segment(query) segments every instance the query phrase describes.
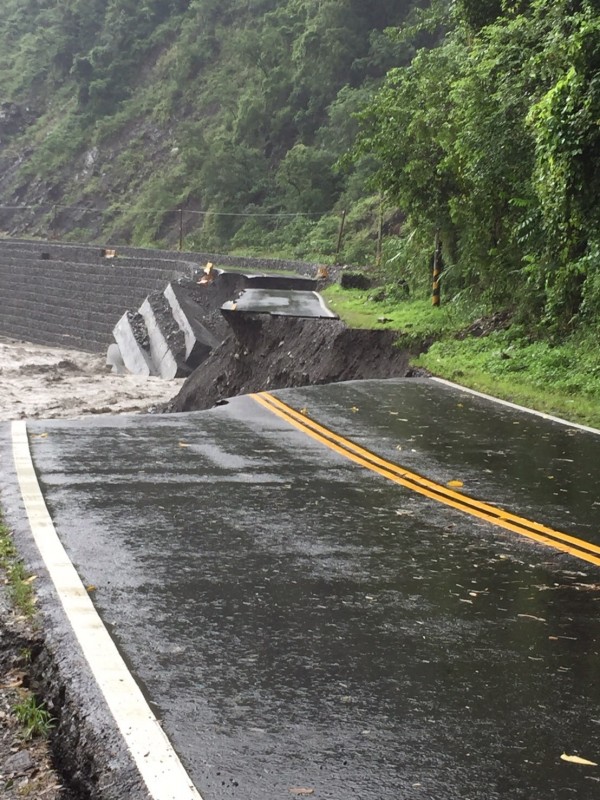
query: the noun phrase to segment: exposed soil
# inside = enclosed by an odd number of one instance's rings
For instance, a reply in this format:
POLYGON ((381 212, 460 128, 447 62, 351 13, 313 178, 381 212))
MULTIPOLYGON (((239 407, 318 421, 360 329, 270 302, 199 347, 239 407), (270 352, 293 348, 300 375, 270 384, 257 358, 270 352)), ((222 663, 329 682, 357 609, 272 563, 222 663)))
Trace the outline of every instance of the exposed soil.
POLYGON ((180 392, 165 410, 177 412, 206 409, 230 397, 256 391, 319 384, 358 379, 400 377, 412 374, 408 361, 408 353, 395 346, 397 336, 394 332, 350 329, 342 322, 335 320, 320 320, 271 317, 267 315, 241 315, 231 314, 231 323, 234 331, 185 382, 180 392))
POLYGON ((30 623, 13 610, 7 598, 6 587, 0 585, 0 796, 5 800, 21 800, 25 797, 48 800, 72 800, 73 796, 63 785, 55 770, 49 740, 42 737, 24 738, 25 732, 14 711, 15 707, 27 697, 32 685, 31 658, 40 648, 40 639, 30 623))
POLYGON ((508 311, 502 311, 476 320, 461 332, 457 334, 456 338, 461 339, 466 339, 472 337, 485 337, 496 331, 507 329, 511 324, 512 314, 508 311))

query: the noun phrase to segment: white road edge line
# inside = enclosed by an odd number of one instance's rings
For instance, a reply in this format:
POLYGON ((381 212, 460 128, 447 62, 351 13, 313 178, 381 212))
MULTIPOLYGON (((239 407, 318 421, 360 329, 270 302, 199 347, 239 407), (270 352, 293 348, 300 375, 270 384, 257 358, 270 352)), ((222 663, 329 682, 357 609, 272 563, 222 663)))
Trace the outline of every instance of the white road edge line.
POLYGON ((92 603, 90 597, 60 541, 44 500, 33 465, 25 421, 16 421, 11 426, 13 454, 19 485, 33 537, 50 575, 69 621, 80 644, 92 672, 153 800, 202 800, 121 656, 92 603))
POLYGON ((326 302, 320 293, 314 290, 313 293, 317 298, 319 302, 321 308, 327 313, 327 317, 333 319, 340 317, 334 313, 332 309, 329 308, 326 302))
POLYGON ((487 394, 483 393, 477 391, 438 377, 432 377, 431 380, 450 387, 513 409, 533 415, 573 428, 594 434, 600 435, 600 429, 598 429, 569 421, 562 418, 551 415, 509 402, 487 394))

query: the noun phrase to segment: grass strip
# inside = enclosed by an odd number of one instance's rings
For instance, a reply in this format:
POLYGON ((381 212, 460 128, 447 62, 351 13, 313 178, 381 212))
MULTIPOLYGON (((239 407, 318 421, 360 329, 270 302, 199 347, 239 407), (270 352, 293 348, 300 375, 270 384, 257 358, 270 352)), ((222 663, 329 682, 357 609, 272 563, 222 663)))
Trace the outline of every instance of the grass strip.
POLYGON ((30 620, 35 615, 35 599, 32 584, 34 577, 27 573, 23 562, 18 556, 10 531, 4 521, 0 511, 0 568, 5 572, 10 598, 17 610, 30 620))
POLYGON ((506 329, 492 330, 486 335, 469 335, 464 333, 480 314, 481 310, 458 309, 450 303, 440 308, 432 308, 430 300, 396 300, 390 296, 378 301, 378 290, 345 290, 333 285, 323 292, 327 302, 350 327, 397 330, 399 334, 398 345, 416 353, 411 363, 441 377, 473 389, 543 412, 600 429, 600 334, 592 328, 555 342, 522 325, 513 325, 506 329), (425 344, 425 351, 417 354, 425 344))

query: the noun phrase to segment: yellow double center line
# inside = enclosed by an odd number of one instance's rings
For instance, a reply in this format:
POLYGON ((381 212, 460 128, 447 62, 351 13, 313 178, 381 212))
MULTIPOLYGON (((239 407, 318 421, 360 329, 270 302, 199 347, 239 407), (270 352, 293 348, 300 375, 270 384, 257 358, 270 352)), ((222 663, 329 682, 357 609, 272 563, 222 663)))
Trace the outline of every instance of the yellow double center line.
POLYGON ((520 517, 505 510, 460 493, 382 458, 314 421, 269 393, 264 393, 250 395, 255 401, 309 436, 350 460, 392 481, 420 494, 493 524, 575 556, 600 567, 600 547, 530 520, 520 517))

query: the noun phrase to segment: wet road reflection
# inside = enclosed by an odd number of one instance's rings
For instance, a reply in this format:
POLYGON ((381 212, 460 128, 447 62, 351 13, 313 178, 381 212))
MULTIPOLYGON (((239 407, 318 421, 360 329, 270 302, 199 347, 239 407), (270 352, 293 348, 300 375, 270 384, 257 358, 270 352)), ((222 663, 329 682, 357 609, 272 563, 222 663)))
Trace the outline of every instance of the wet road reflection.
MULTIPOLYGON (((595 798, 600 790, 598 769, 561 762, 564 751, 600 761, 600 570, 439 505, 349 463, 244 398, 213 411, 179 416, 30 424, 34 458, 57 529, 86 584, 95 584, 97 605, 163 719, 164 727, 205 798, 283 798, 295 787, 311 788, 321 798, 462 798, 595 798)), ((280 393, 283 399, 367 447, 441 481, 460 477, 466 491, 555 525, 565 521, 582 536, 597 528, 597 509, 590 497, 600 440, 483 404, 422 382, 403 381, 340 385, 280 393), (568 483, 569 493, 553 494, 568 483)))
POLYGON ((338 318, 336 314, 327 307, 322 297, 317 292, 311 291, 267 288, 269 289, 250 288, 243 291, 236 301, 229 301, 224 304, 223 309, 227 310, 252 313, 267 313, 280 316, 289 316, 309 318, 338 318))
POLYGON ((382 456, 441 482, 462 479, 465 493, 488 502, 503 505, 531 519, 568 530, 600 545, 600 495, 598 491, 598 471, 600 464, 600 437, 504 407, 430 381, 357 381, 318 388, 318 399, 311 389, 288 390, 284 400, 297 408, 304 408, 311 417, 335 430, 348 432, 351 439, 361 444, 374 445, 373 449, 382 456))

